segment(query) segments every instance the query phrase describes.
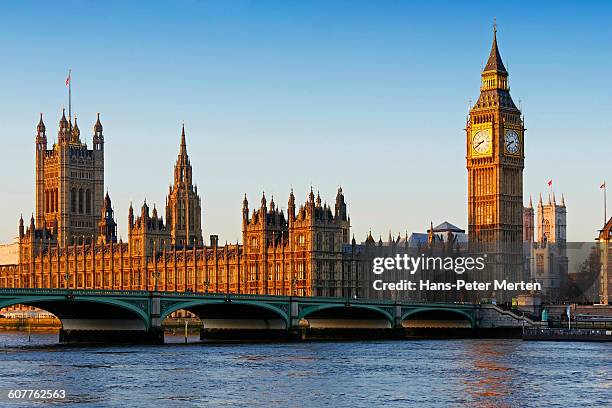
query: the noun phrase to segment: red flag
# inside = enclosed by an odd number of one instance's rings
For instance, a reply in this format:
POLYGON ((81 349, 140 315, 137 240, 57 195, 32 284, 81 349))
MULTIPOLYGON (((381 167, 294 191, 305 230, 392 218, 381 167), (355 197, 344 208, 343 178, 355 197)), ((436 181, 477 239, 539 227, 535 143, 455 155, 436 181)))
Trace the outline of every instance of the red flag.
POLYGON ((552 187, 553 181, 552 179, 547 182, 547 183, 549 187, 552 187))
POLYGON ((71 78, 70 72, 66 79, 66 83, 65 81, 66 86, 69 86, 71 78))
POLYGON ((605 180, 604 182, 600 187, 600 189, 605 189, 606 187, 606 185, 605 180))

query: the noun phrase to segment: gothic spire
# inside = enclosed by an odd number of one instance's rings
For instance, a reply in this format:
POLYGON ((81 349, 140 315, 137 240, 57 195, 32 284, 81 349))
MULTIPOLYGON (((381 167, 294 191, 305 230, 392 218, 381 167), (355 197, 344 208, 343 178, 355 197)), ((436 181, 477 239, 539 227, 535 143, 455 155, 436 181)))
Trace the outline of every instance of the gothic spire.
POLYGON ((269 205, 270 209, 270 212, 273 212, 275 209, 275 205, 273 195, 271 196, 270 207, 269 205))
POLYGON ((65 108, 63 108, 62 112, 62 116, 59 123, 60 127, 60 129, 69 127, 68 126, 68 122, 65 115, 65 108))
POLYGON ((185 127, 183 122, 182 126, 181 141, 180 150, 180 154, 183 156, 187 156, 186 144, 185 131, 185 127))
POLYGON ((78 142, 80 138, 80 130, 77 123, 77 118, 75 114, 74 122, 74 126, 72 130, 72 137, 76 143, 77 142, 78 142))
POLYGON ((494 34, 492 46, 490 54, 486 65, 483 71, 494 71, 508 74, 504 65, 499 51, 496 37, 497 27, 495 23, 493 28, 494 34))
POLYGON ((100 120, 100 113, 97 113, 97 120, 94 126, 94 133, 98 134, 103 132, 103 127, 100 120))
POLYGON ((39 122, 37 126, 37 131, 39 135, 40 136, 44 135, 46 130, 46 128, 43 121, 43 115, 44 114, 40 113, 40 118, 39 122))
POLYGON ((291 188, 291 189, 288 202, 289 207, 294 206, 295 206, 295 198, 293 190, 293 188, 291 188))

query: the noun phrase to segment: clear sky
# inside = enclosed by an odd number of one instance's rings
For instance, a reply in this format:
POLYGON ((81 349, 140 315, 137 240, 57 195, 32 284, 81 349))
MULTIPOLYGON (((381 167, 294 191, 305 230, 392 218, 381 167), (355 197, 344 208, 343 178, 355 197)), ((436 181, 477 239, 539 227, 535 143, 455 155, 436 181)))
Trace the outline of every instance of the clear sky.
POLYGON ((333 202, 337 185, 342 184, 357 241, 362 241, 370 228, 375 236, 425 230, 433 222, 449 221, 466 229, 465 121, 469 101, 478 98, 480 73, 491 47, 493 16, 497 17, 500 52, 510 75, 511 93, 516 103, 521 99, 526 121, 525 201, 547 191, 546 181, 552 178, 558 199, 563 191, 568 208, 568 239, 592 241, 603 222, 601 183, 605 177, 612 184, 611 160, 612 142, 612 2, 462 2, 354 1, 280 1, 74 2, 7 2, 0 5, 0 138, 3 148, 1 166, 3 198, 0 204, 0 243, 15 238, 19 215, 34 212, 34 138, 39 112, 43 112, 51 145, 55 139, 62 106, 67 106, 66 73, 73 68, 73 110, 78 116, 82 134, 89 144, 96 112, 101 112, 106 144, 106 185, 113 201, 121 236, 126 237, 127 209, 131 199, 137 212, 144 198, 162 210, 178 152, 181 122, 185 122, 189 152, 202 201, 204 236, 216 232, 222 242, 240 238, 242 196, 246 192, 252 207, 258 204, 263 190, 284 209, 292 185, 298 202, 304 202, 311 183, 327 202, 333 202))

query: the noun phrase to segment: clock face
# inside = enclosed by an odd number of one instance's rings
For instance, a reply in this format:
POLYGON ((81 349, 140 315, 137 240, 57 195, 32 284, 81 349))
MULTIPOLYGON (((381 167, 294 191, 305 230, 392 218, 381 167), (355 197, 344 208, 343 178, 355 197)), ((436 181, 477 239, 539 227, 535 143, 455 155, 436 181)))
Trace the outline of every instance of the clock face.
POLYGON ((491 138, 489 132, 485 130, 480 130, 473 136, 472 141, 472 148, 476 153, 480 154, 484 154, 490 151, 491 143, 491 138))
POLYGON ((516 154, 519 152, 520 148, 520 142, 519 137, 516 131, 512 130, 508 130, 505 135, 505 147, 506 151, 512 154, 516 154))

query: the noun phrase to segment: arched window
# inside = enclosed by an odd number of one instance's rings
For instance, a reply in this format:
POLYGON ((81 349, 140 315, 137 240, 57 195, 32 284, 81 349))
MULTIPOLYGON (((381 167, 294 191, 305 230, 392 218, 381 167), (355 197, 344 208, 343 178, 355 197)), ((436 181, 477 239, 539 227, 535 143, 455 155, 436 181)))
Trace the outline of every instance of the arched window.
POLYGON ((545 220, 544 223, 544 237, 542 237, 546 240, 549 240, 551 227, 550 229, 550 224, 549 220, 545 220))
POLYGON ((70 200, 71 206, 71 212, 76 213, 77 209, 77 197, 76 190, 77 189, 73 188, 71 190, 70 200))
POLYGON ((86 212, 87 214, 91 214, 92 209, 91 206, 91 191, 92 190, 88 189, 86 191, 86 212))
POLYGON ((84 211, 84 193, 82 188, 80 188, 78 192, 78 211, 79 213, 83 213, 84 211))

